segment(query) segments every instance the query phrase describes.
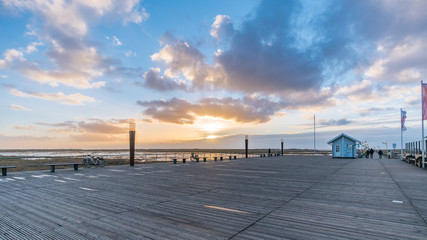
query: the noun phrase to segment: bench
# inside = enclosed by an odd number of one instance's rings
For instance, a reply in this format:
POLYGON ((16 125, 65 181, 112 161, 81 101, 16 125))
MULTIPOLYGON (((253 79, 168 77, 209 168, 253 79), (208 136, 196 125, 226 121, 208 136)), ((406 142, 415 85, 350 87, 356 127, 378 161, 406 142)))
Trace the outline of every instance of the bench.
POLYGON ((415 165, 418 167, 423 168, 422 164, 423 166, 422 161, 422 157, 419 157, 415 159, 415 165))
POLYGON ((10 168, 16 168, 16 166, 0 166, 1 169, 2 167, 2 176, 7 176, 7 169, 10 168))
POLYGON ((82 164, 80 163, 58 163, 54 164, 44 164, 44 166, 50 166, 50 168, 51 172, 55 172, 55 166, 69 166, 73 165, 74 166, 74 170, 77 171, 78 171, 78 168, 79 164, 82 164))
POLYGON ((407 155, 405 158, 406 162, 409 163, 415 163, 416 157, 412 155, 407 155))

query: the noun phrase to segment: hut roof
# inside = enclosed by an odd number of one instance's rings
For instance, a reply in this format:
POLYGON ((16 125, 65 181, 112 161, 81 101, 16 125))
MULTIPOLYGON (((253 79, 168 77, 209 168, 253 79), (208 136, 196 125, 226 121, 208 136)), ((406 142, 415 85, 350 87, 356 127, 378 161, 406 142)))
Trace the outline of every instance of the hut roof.
POLYGON ((342 137, 345 137, 355 142, 360 142, 360 141, 347 135, 343 133, 341 133, 341 134, 334 138, 329 141, 328 144, 330 144, 336 140, 342 137))

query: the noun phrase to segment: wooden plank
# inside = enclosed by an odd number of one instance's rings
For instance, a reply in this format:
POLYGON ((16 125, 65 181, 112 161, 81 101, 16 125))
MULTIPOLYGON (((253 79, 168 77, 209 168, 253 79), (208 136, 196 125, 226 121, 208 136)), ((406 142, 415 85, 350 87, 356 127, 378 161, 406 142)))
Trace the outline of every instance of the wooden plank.
POLYGON ((427 171, 407 164, 397 159, 333 159, 328 157, 290 156, 280 157, 241 159, 229 161, 190 162, 185 165, 163 164, 137 165, 133 168, 128 166, 108 166, 104 168, 84 169, 78 172, 58 170, 56 174, 50 174, 46 171, 10 173, 8 177, 0 178, 0 207, 2 214, 0 221, 0 239, 192 239, 409 239, 427 239, 427 184, 427 171))

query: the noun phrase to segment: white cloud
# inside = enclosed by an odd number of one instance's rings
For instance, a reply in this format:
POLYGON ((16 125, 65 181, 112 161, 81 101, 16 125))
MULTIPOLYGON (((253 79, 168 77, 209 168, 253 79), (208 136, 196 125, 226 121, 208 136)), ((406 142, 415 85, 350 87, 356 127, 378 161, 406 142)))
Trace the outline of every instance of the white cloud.
POLYGON ((95 102, 95 99, 91 97, 86 96, 79 93, 69 95, 65 95, 65 94, 61 92, 57 92, 56 94, 49 94, 38 92, 24 92, 14 88, 10 89, 9 88, 9 93, 15 96, 30 98, 35 98, 52 101, 56 101, 62 104, 71 105, 84 105, 85 102, 95 102))
MULTIPOLYGON (((14 10, 18 12, 28 11, 34 14, 38 21, 36 26, 29 25, 31 29, 31 33, 41 41, 48 44, 45 54, 49 61, 25 61, 23 52, 28 54, 37 50, 36 46, 41 45, 40 41, 29 44, 24 50, 9 49, 4 54, 4 59, 0 59, 0 68, 9 68, 20 72, 30 80, 55 86, 62 84, 78 88, 90 88, 103 86, 105 82, 91 82, 96 78, 102 76, 107 72, 111 72, 110 67, 115 61, 106 57, 88 40, 89 26, 100 21, 104 17, 121 19, 125 22, 140 23, 148 18, 148 14, 140 5, 140 0, 125 0, 121 1, 103 0, 73 0, 69 1, 27 0, 14 1, 10 0, 3 0, 3 4, 7 10, 14 10)), ((115 45, 122 45, 119 39, 114 36, 115 45)))
POLYGON ((27 60, 24 57, 23 51, 22 53, 21 51, 14 49, 7 49, 3 54, 3 59, 0 59, 0 69, 8 68, 12 66, 16 60, 18 62, 23 62, 27 60))
POLYGON ((129 51, 125 51, 124 54, 126 57, 135 56, 136 56, 136 53, 131 50, 127 50, 129 51))
POLYGON ((138 7, 136 3, 140 2, 138 1, 140 0, 128 0, 126 1, 122 1, 120 5, 119 3, 120 9, 117 11, 127 13, 122 15, 126 16, 123 19, 123 24, 125 25, 129 23, 132 23, 139 24, 147 20, 150 16, 146 10, 146 9, 142 7, 138 7))
POLYGON ((14 129, 21 130, 31 130, 35 129, 35 126, 30 125, 28 126, 14 126, 14 129))
POLYGON ((113 36, 113 41, 116 46, 121 46, 122 44, 122 42, 115 36, 113 36))
POLYGON ((13 104, 12 104, 7 107, 10 109, 21 111, 33 111, 30 109, 19 105, 13 104))
POLYGON ((37 46, 43 45, 43 43, 41 42, 34 42, 30 43, 27 47, 26 46, 25 53, 29 54, 37 51, 37 49, 38 51, 37 46))
POLYGON ((229 15, 217 15, 214 22, 211 27, 210 34, 210 35, 219 40, 223 38, 225 38, 230 37, 234 30, 233 28, 233 24, 229 15))
POLYGON ((425 39, 418 37, 414 38, 407 38, 400 43, 387 48, 383 47, 382 52, 383 57, 375 61, 372 65, 368 67, 365 73, 366 76, 375 80, 382 81, 400 83, 412 83, 415 81, 420 81, 423 77, 427 75, 427 70, 423 63, 427 61, 427 56, 423 53, 427 51, 427 44, 425 44, 425 39))

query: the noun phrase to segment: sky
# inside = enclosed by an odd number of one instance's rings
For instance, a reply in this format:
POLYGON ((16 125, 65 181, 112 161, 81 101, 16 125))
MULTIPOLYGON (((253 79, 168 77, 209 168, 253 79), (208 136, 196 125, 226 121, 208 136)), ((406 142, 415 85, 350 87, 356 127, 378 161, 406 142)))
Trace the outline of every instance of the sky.
POLYGON ((107 148, 127 148, 129 143, 128 128, 130 122, 136 122, 136 144, 138 148, 244 148, 244 135, 249 135, 249 148, 279 148, 281 139, 285 141, 285 148, 314 148, 314 114, 316 126, 316 149, 329 149, 327 142, 341 133, 345 133, 376 148, 390 147, 395 142, 400 149, 400 107, 407 111, 407 131, 403 132, 404 142, 421 140, 421 82, 427 74, 427 1, 378 0, 374 1, 330 0, 311 1, 307 0, 232 0, 183 1, 161 0, 0 0, 0 149, 107 148))

